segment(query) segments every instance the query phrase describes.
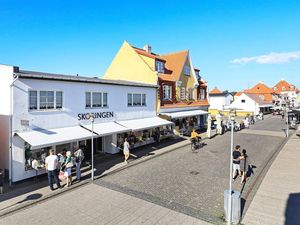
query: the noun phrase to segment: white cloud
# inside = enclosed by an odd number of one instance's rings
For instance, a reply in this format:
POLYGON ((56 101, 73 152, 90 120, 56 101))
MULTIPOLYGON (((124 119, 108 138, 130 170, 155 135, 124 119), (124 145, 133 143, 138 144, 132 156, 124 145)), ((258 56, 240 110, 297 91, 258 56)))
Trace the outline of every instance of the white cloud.
POLYGON ((293 60, 295 60, 300 59, 300 51, 293 51, 295 52, 277 53, 271 53, 264 55, 249 57, 244 57, 235 59, 231 61, 231 63, 236 64, 246 64, 252 62, 254 62, 258 64, 278 64, 289 63, 293 60))

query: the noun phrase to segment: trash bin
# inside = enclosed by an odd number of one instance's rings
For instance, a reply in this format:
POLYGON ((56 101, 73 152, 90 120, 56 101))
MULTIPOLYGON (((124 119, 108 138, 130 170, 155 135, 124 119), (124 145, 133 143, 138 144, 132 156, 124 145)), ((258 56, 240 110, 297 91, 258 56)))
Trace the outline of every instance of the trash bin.
MULTIPOLYGON (((232 190, 232 196, 231 194, 232 202, 232 207, 231 222, 236 223, 237 223, 240 221, 241 211, 241 199, 240 192, 236 191, 237 190, 232 190)), ((225 190, 224 193, 224 204, 225 218, 227 222, 228 214, 228 206, 229 194, 229 190, 225 190)))

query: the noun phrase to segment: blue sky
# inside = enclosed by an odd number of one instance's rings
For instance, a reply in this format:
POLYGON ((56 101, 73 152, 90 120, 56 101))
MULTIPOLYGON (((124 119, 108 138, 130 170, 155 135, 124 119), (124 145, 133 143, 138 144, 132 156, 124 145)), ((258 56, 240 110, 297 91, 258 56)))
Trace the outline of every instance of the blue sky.
POLYGON ((300 0, 229 0, 169 1, 90 1, 32 0, 21 1, 9 0, 0 0, 0 63, 19 66, 23 69, 58 73, 102 76, 125 39, 136 47, 142 47, 146 44, 151 44, 153 52, 166 53, 189 49, 191 54, 194 66, 200 68, 203 76, 209 83, 210 89, 216 86, 223 90, 241 90, 252 86, 261 80, 271 87, 282 78, 300 87, 300 0))

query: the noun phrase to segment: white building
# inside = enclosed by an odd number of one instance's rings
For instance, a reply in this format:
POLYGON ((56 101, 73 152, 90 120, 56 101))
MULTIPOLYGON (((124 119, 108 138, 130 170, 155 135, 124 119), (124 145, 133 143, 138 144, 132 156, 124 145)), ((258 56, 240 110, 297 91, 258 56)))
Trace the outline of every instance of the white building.
POLYGON ((216 87, 211 91, 209 93, 209 104, 210 104, 209 108, 209 112, 214 115, 218 113, 220 111, 224 111, 224 109, 228 108, 233 100, 233 96, 227 91, 222 92, 216 87))
MULTIPOLYGON (((14 182, 37 175, 32 168, 32 162, 35 158, 42 166, 45 155, 50 148, 54 149, 57 153, 67 149, 73 151, 75 146, 79 146, 84 149, 87 159, 91 148, 91 126, 90 115, 94 115, 94 148, 96 153, 118 153, 125 137, 135 136, 133 144, 134 147, 153 142, 153 129, 160 127, 163 134, 167 134, 172 123, 156 116, 156 92, 157 86, 153 85, 114 80, 105 80, 94 78, 44 73, 19 70, 19 67, 0 65, 0 85, 2 96, 0 110, 0 125, 1 129, 0 146, 0 165, 9 171, 10 180, 14 182)), ((46 172, 42 169, 36 172, 40 174, 46 172)))
POLYGON ((235 97, 235 99, 230 106, 230 108, 234 108, 238 110, 237 111, 238 115, 247 115, 245 114, 257 115, 261 112, 265 113, 269 113, 272 106, 273 106, 271 103, 267 102, 264 101, 259 95, 246 93, 242 93, 241 95, 235 97))

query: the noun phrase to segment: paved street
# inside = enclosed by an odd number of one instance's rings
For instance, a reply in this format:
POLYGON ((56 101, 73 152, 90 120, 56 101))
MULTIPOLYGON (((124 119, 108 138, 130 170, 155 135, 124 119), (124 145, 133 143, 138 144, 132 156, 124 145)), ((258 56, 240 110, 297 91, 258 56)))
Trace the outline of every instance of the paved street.
MULTIPOLYGON (((215 223, 223 223, 223 191, 228 188, 229 166, 228 166, 230 142, 230 133, 226 134, 206 141, 207 145, 197 153, 192 153, 189 146, 177 150, 135 166, 106 177, 100 180, 96 181, 97 184, 117 190, 146 200, 187 214, 199 218, 215 223)), ((237 191, 243 189, 243 193, 242 197, 248 197, 248 192, 253 183, 260 172, 273 154, 284 141, 285 134, 282 130, 284 124, 279 117, 270 117, 254 125, 248 130, 240 132, 234 134, 234 143, 239 144, 244 148, 248 150, 248 154, 256 167, 254 176, 246 183, 245 187, 239 184, 239 180, 235 181, 234 187, 237 191), (262 134, 257 134, 259 130, 262 134), (254 134, 250 134, 252 130, 254 134)), ((250 202, 247 198, 246 206, 250 202)))
POLYGON ((140 225, 138 224, 150 225, 154 224, 161 225, 167 224, 172 225, 182 225, 186 224, 195 225, 208 225, 208 224, 195 218, 186 215, 148 202, 143 200, 92 184, 88 184, 83 187, 74 190, 60 196, 38 204, 12 215, 0 219, 0 225, 23 225, 28 224, 35 225, 44 224, 42 225, 63 224, 67 225, 74 224, 121 225, 140 225))

